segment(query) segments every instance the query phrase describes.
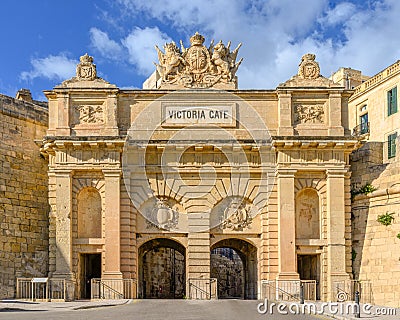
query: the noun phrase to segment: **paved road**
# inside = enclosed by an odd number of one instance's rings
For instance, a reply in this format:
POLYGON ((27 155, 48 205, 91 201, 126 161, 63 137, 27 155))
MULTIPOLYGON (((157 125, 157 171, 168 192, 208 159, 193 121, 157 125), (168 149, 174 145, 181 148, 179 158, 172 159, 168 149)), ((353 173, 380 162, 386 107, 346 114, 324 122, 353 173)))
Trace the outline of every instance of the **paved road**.
POLYGON ((49 310, 38 308, 34 311, 21 311, 0 312, 0 319, 15 320, 23 319, 42 320, 42 319, 67 320, 79 319, 80 320, 101 320, 105 319, 116 320, 135 319, 146 320, 229 320, 256 320, 271 319, 276 320, 281 319, 292 320, 290 319, 306 320, 327 319, 321 316, 317 317, 308 315, 281 315, 276 312, 272 314, 258 314, 257 309, 258 301, 228 300, 206 301, 180 300, 135 300, 128 304, 116 306, 78 310, 69 309, 49 310))

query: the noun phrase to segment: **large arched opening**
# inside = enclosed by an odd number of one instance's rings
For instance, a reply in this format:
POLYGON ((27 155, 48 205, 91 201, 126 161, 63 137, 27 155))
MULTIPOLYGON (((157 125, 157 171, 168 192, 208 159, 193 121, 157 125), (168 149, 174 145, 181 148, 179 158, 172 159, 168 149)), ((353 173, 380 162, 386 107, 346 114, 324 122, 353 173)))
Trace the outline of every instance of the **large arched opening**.
POLYGON ((178 299, 185 297, 185 249, 183 245, 171 239, 157 238, 144 243, 139 249, 139 298, 156 299, 178 299))
POLYGON ((218 297, 222 299, 236 298, 243 299, 257 299, 257 248, 253 245, 246 241, 241 239, 230 238, 219 241, 211 247, 211 255, 210 259, 211 269, 211 277, 217 279, 218 287, 218 297))

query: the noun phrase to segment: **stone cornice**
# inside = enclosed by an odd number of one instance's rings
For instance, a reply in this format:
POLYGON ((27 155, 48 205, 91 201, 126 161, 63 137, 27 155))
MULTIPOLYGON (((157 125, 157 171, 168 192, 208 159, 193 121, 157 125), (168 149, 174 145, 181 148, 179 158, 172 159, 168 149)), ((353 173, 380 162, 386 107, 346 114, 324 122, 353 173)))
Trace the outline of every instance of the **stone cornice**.
POLYGON ((357 147, 358 141, 353 139, 352 140, 342 139, 315 139, 311 140, 299 139, 288 140, 290 139, 280 140, 273 140, 273 146, 278 149, 342 149, 347 150, 350 152, 357 147))

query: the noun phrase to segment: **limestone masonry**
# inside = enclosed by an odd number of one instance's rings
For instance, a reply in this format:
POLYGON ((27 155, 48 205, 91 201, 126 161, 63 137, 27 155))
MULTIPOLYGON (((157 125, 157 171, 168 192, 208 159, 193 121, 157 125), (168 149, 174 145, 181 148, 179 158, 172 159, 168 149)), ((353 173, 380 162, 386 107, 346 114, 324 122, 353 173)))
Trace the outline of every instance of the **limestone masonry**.
POLYGON ((353 300, 355 291, 361 291, 362 301, 380 305, 399 306, 400 294, 399 158, 397 133, 400 121, 397 104, 397 88, 400 77, 400 62, 394 64, 371 79, 350 68, 341 68, 329 78, 322 77, 315 54, 303 54, 294 76, 272 90, 239 90, 236 73, 242 62, 238 46, 232 50, 229 43, 211 41, 206 48, 204 37, 197 33, 190 38, 191 47, 177 46, 174 41, 156 49, 158 56, 155 71, 145 82, 142 89, 121 89, 98 77, 93 58, 86 54, 81 57, 74 77, 45 92, 49 104, 33 101, 28 90, 19 90, 16 99, 0 96, 1 126, 0 217, 2 230, 0 244, 0 297, 16 296, 17 278, 47 277, 55 281, 69 281, 61 299, 106 298, 193 298, 198 299, 233 298, 254 299, 266 297, 281 300, 298 299, 302 287, 307 299, 328 301, 353 300))
POLYGON ((48 121, 48 113, 47 106, 42 103, 23 101, 0 95, 0 133, 1 137, 0 152, 0 223, 1 227, 0 242, 0 298, 15 297, 16 277, 29 277, 46 276, 48 272, 49 225, 48 218, 49 207, 48 202, 48 189, 47 162, 41 155, 35 140, 41 140, 46 133, 48 121))

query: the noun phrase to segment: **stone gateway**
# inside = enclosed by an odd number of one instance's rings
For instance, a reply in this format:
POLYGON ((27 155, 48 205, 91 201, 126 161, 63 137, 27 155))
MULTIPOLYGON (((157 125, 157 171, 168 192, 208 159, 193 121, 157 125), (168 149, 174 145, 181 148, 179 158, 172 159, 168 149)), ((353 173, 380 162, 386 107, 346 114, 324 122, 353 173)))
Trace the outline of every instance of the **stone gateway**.
POLYGON ((204 45, 205 38, 197 33, 190 38, 191 47, 178 46, 173 42, 165 44, 162 50, 156 47, 158 55, 155 71, 145 82, 142 89, 121 89, 99 77, 92 56, 83 55, 76 69, 76 76, 45 92, 48 102, 48 127, 46 133, 39 122, 42 137, 40 166, 46 160, 48 164, 48 179, 37 186, 39 192, 48 185, 48 240, 39 243, 48 246, 48 269, 39 275, 68 282, 65 299, 102 298, 183 298, 200 299, 231 298, 254 299, 272 297, 284 300, 298 299, 301 287, 309 300, 336 301, 352 277, 352 227, 350 154, 359 147, 360 141, 351 131, 349 103, 354 90, 322 76, 315 54, 305 54, 301 59, 297 74, 273 90, 239 90, 236 73, 242 61, 237 59, 240 44, 232 51, 230 42, 204 45))
POLYGON ((241 61, 235 62, 239 47, 233 51, 221 42, 208 48, 203 45, 204 38, 196 33, 191 39, 192 47, 178 49, 174 43, 165 44, 165 53, 157 48, 160 60, 155 73, 145 84, 144 90, 122 90, 98 77, 91 57, 84 55, 77 69, 77 76, 45 93, 49 101, 50 120, 43 151, 49 162, 50 237, 49 270, 51 277, 69 278, 76 284, 71 294, 76 298, 84 298, 91 294, 85 284, 95 274, 110 288, 109 295, 131 280, 135 282, 139 297, 177 298, 182 297, 210 298, 218 293, 223 297, 260 298, 269 287, 269 282, 286 283, 290 294, 295 295, 298 280, 309 280, 316 295, 324 300, 333 299, 333 282, 350 279, 351 260, 347 259, 351 252, 349 189, 350 184, 349 155, 357 145, 342 114, 352 92, 319 75, 319 65, 311 53, 303 57, 298 74, 274 90, 238 90, 235 73, 241 61))

